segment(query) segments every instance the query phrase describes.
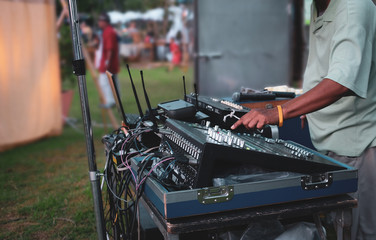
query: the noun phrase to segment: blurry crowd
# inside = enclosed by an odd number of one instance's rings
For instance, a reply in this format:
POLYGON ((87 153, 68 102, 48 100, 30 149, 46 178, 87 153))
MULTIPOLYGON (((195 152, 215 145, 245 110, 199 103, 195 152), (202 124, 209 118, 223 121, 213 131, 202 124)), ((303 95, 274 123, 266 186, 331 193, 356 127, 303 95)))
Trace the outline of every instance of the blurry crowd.
MULTIPOLYGON (((163 27, 164 23, 152 21, 138 20, 131 21, 124 23, 112 23, 109 15, 103 13, 99 16, 105 15, 109 18, 108 22, 110 26, 116 34, 116 38, 118 46, 118 54, 121 62, 153 62, 157 61, 169 63, 167 68, 171 71, 176 66, 186 69, 189 61, 192 55, 193 47, 193 41, 192 24, 186 20, 187 13, 183 11, 181 18, 183 24, 178 28, 174 27, 174 23, 169 22, 165 30, 163 27)), ((91 59, 95 64, 96 68, 100 68, 100 62, 103 44, 103 30, 100 26, 100 20, 87 15, 80 15, 80 26, 83 42, 90 55, 91 59)))
MULTIPOLYGON (((166 70, 172 71, 174 67, 180 67, 183 71, 187 70, 189 61, 193 48, 192 21, 188 21, 189 10, 182 6, 173 18, 165 18, 164 21, 157 21, 137 19, 125 22, 116 22, 111 19, 110 15, 104 12, 94 18, 86 14, 80 14, 80 29, 83 49, 86 62, 87 62, 91 72, 99 72, 97 80, 103 97, 102 108, 110 108, 115 105, 115 101, 111 87, 111 81, 106 72, 108 71, 113 74, 115 79, 121 68, 122 63, 139 62, 161 62, 166 63, 166 70)), ((68 10, 65 6, 58 19, 57 24, 58 32, 65 18, 68 22, 68 10)))

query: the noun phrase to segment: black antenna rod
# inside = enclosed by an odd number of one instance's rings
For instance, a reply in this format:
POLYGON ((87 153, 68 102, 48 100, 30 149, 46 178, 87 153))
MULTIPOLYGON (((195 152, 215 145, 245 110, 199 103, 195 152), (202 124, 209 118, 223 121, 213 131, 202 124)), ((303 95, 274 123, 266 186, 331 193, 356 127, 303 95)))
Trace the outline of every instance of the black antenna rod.
POLYGON ((126 65, 129 75, 133 91, 137 105, 140 117, 143 118, 143 113, 139 100, 135 86, 133 82, 133 81, 129 67, 129 66, 127 63, 126 65))
POLYGON ((187 93, 186 95, 186 88, 185 77, 183 74, 183 80, 184 94, 184 101, 188 100, 186 98, 187 93))
POLYGON ((196 109, 198 109, 198 94, 197 85, 198 84, 194 83, 195 98, 196 103, 195 106, 196 104, 196 109))
POLYGON ((129 122, 127 120, 126 116, 122 103, 119 90, 118 87, 116 75, 113 74, 107 71, 106 72, 106 73, 110 80, 112 80, 111 85, 115 94, 113 95, 116 95, 118 108, 120 108, 120 112, 122 116, 124 124, 128 126, 129 126, 129 122))
POLYGON ((142 84, 145 98, 149 112, 151 119, 152 120, 154 121, 154 116, 151 106, 148 96, 147 91, 146 93, 145 83, 144 85, 143 71, 141 70, 140 72, 142 84))

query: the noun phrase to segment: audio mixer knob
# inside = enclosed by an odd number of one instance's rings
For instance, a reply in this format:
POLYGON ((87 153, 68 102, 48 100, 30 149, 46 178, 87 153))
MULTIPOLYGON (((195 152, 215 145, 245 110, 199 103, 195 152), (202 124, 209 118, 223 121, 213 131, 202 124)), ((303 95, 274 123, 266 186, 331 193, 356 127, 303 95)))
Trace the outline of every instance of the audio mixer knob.
POLYGON ((233 138, 231 137, 229 137, 227 143, 229 144, 227 145, 232 145, 233 141, 233 138))
POLYGON ((209 137, 212 138, 214 138, 214 130, 213 132, 210 128, 209 135, 209 137))
POLYGON ((215 135, 215 140, 218 141, 219 139, 219 135, 220 137, 219 133, 216 132, 215 135))
POLYGON ((213 131, 212 134, 212 138, 215 139, 215 135, 217 135, 217 133, 213 131))
POLYGON ((244 147, 245 143, 245 141, 243 140, 241 140, 239 145, 242 149, 244 147))
POLYGON ((205 124, 206 128, 209 128, 211 123, 210 121, 206 121, 206 126, 205 124))
POLYGON ((218 131, 219 127, 218 125, 215 125, 214 128, 215 131, 218 131))

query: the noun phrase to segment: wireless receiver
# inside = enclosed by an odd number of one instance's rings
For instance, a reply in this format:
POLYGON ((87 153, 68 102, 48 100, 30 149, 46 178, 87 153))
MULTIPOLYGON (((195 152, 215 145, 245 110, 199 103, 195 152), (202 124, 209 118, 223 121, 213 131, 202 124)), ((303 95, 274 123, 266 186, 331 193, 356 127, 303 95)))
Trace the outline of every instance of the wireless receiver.
MULTIPOLYGON (((179 99, 162 103, 158 104, 158 107, 163 110, 165 115, 169 118, 180 120, 185 120, 194 119, 196 114, 196 107, 192 104, 186 101, 179 99)), ((184 100, 186 95, 185 77, 183 76, 184 96, 184 100)))
POLYGON ((165 114, 168 117, 173 119, 182 120, 193 118, 194 118, 196 113, 196 109, 194 105, 183 100, 177 99, 179 100, 175 100, 158 104, 158 107, 163 110, 164 110, 165 114))

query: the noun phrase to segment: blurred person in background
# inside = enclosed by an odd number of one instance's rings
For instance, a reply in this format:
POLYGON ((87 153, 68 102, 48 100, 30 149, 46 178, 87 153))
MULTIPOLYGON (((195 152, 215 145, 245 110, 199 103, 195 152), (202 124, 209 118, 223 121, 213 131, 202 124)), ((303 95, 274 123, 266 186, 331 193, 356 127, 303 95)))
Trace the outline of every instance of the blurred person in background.
POLYGON ((153 61, 155 60, 156 52, 156 43, 155 34, 153 26, 153 23, 150 21, 148 21, 146 35, 144 39, 144 48, 149 54, 149 61, 153 61))
POLYGON ((110 24, 110 18, 106 13, 102 13, 99 17, 98 26, 102 29, 101 50, 102 48, 99 69, 99 84, 102 90, 105 100, 105 104, 101 107, 108 108, 115 106, 115 101, 108 78, 107 79, 106 71, 108 71, 115 75, 119 73, 120 68, 119 61, 119 50, 117 34, 110 24))
POLYGON ((95 53, 99 46, 100 42, 100 40, 96 33, 93 30, 89 19, 84 19, 86 20, 80 20, 80 28, 82 36, 83 43, 84 43, 87 49, 92 62, 96 61, 95 60, 95 53))
POLYGON ((171 54, 171 59, 169 67, 169 71, 172 71, 175 66, 180 66, 182 59, 181 39, 181 32, 179 31, 174 39, 173 37, 172 39, 171 37, 169 46, 171 54))
POLYGON ((123 28, 121 32, 121 41, 122 43, 120 49, 120 54, 123 59, 127 62, 130 61, 137 61, 140 59, 141 53, 142 42, 141 35, 137 27, 136 28, 136 23, 132 21, 133 22, 130 22, 128 27, 123 28))

